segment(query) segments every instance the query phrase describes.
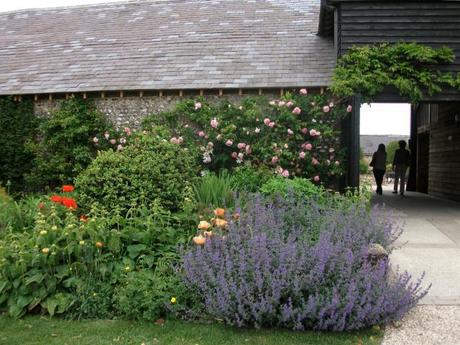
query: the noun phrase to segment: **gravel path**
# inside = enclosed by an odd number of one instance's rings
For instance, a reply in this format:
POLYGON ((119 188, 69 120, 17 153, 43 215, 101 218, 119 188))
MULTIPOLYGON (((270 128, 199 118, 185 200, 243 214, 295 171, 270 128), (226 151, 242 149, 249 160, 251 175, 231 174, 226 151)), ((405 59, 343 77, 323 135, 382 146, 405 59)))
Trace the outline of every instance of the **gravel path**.
POLYGON ((393 326, 388 326, 385 331, 384 339, 381 345, 460 345, 460 305, 453 306, 420 305, 407 315, 397 327, 393 326))

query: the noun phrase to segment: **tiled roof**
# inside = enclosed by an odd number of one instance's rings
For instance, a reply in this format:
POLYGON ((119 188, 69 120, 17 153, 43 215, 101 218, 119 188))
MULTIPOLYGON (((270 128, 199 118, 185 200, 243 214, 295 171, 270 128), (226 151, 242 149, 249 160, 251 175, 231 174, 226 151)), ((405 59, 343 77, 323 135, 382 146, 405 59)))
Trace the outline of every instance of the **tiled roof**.
POLYGON ((0 14, 0 94, 21 94, 115 90, 241 88, 319 87, 328 85, 334 63, 333 42, 317 36, 320 0, 145 0, 64 8, 27 10, 0 14))

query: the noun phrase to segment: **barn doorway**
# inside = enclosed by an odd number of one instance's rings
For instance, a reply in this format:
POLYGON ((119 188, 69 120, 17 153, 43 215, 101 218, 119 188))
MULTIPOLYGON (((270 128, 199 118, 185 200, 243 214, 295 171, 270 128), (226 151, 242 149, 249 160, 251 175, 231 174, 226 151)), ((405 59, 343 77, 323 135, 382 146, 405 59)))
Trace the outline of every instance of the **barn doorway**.
MULTIPOLYGON (((369 104, 362 104, 360 111, 360 170, 360 186, 366 185, 371 186, 372 190, 376 191, 376 185, 372 169, 369 165, 371 161, 373 153, 377 151, 379 144, 384 144, 387 152, 386 173, 383 179, 383 190, 391 193, 393 186, 395 174, 392 168, 392 163, 395 151, 398 147, 398 141, 403 140, 409 144, 411 128, 411 105, 407 103, 373 103, 369 104)), ((406 181, 408 180, 409 174, 409 170, 406 175, 406 181)))

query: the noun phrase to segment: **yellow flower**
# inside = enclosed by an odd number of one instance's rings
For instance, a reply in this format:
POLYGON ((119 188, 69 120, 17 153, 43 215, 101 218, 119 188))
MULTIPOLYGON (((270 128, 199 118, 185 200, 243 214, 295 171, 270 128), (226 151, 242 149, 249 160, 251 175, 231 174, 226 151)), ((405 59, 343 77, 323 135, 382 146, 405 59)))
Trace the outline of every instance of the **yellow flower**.
POLYGON ((57 230, 57 226, 55 225, 53 225, 51 229, 53 230, 57 230))
POLYGON ((178 300, 174 297, 173 296, 170 300, 172 304, 175 304, 177 301, 178 300))
POLYGON ((130 269, 130 266, 127 266, 123 269, 127 272, 130 271, 131 267, 130 269))
POLYGON ((47 231, 46 230, 42 230, 41 232, 40 230, 40 235, 46 235, 47 233, 47 231))
POLYGON ((86 243, 84 242, 86 241, 83 240, 79 241, 80 246, 81 245, 84 245, 86 243))
POLYGON ((50 249, 48 248, 43 248, 42 251, 42 253, 47 254, 49 253, 50 249))
POLYGON ((211 226, 211 224, 209 222, 205 221, 200 221, 199 226, 198 224, 198 229, 203 230, 208 230, 211 226))
POLYGON ((201 235, 193 237, 193 242, 198 245, 204 245, 206 241, 206 238, 201 235))

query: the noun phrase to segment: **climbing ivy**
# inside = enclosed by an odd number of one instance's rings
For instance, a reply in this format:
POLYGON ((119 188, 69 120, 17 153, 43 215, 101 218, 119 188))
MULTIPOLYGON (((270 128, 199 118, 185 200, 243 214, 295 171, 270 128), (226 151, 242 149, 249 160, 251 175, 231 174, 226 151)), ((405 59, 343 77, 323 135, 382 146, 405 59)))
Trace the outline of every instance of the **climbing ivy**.
POLYGON ((400 42, 396 44, 383 43, 369 46, 353 47, 340 59, 334 71, 331 89, 334 94, 343 97, 348 97, 359 94, 363 97, 363 101, 369 102, 377 95, 383 91, 386 86, 393 86, 398 90, 401 96, 405 97, 412 102, 420 101, 425 94, 431 95, 441 92, 443 88, 448 86, 460 89, 460 75, 455 76, 451 73, 439 71, 436 66, 445 65, 453 62, 455 58, 453 51, 447 47, 436 49, 421 44, 400 42))
POLYGON ((0 185, 7 186, 11 192, 16 192, 21 190, 23 186, 24 174, 28 172, 32 167, 33 154, 27 150, 26 142, 35 136, 38 124, 38 119, 34 116, 33 107, 33 103, 29 100, 24 100, 20 102, 14 101, 12 97, 8 96, 0 97, 0 185))

